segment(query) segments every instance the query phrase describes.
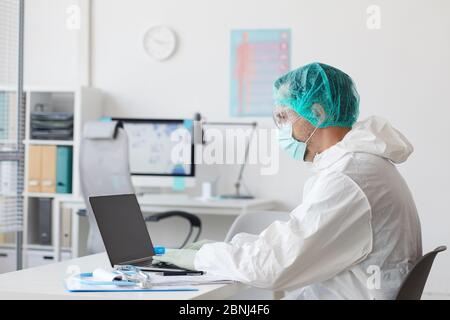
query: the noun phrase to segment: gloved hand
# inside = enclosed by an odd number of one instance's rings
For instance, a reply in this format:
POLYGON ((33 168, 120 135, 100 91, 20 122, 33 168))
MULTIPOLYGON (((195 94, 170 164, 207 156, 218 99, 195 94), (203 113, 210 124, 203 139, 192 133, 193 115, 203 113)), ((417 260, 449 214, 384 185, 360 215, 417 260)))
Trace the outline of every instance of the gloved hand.
POLYGON ((156 255, 152 257, 154 263, 162 262, 172 264, 180 268, 190 270, 195 270, 194 264, 195 256, 198 250, 186 249, 167 249, 164 255, 156 255))
POLYGON ((212 243, 216 242, 216 241, 205 239, 200 241, 199 241, 188 244, 187 245, 182 248, 184 249, 198 250, 197 251, 205 244, 212 243))

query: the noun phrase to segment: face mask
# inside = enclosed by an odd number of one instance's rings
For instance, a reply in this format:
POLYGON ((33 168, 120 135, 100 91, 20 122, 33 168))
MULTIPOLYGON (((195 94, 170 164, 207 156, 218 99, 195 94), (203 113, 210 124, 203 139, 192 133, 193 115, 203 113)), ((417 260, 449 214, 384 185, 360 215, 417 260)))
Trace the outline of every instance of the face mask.
POLYGON ((317 126, 314 130, 304 143, 295 139, 292 134, 293 129, 292 125, 286 125, 278 130, 278 140, 281 148, 285 150, 293 159, 298 160, 304 161, 306 150, 307 144, 314 134, 318 128, 317 126))

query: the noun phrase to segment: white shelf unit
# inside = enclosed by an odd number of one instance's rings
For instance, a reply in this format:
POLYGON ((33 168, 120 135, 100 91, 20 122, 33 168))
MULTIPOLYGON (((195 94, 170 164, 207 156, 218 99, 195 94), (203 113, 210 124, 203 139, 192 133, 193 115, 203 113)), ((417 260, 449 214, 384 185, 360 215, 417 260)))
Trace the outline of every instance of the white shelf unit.
MULTIPOLYGON (((79 157, 83 124, 87 121, 100 119, 102 115, 102 95, 98 89, 87 87, 72 88, 50 87, 25 87, 26 101, 26 112, 25 139, 23 143, 25 147, 25 189, 23 195, 24 200, 23 259, 23 268, 46 264, 61 259, 71 259, 73 246, 61 248, 61 257, 55 257, 55 241, 54 234, 61 234, 60 230, 61 226, 59 212, 54 211, 60 207, 52 204, 51 223, 52 236, 50 244, 40 244, 38 235, 39 223, 38 219, 37 204, 38 198, 51 198, 53 204, 62 200, 79 199, 81 194, 79 175, 79 166, 78 161, 79 157), (29 148, 34 145, 53 146, 67 146, 72 147, 72 194, 28 192, 29 164, 29 148), (73 138, 69 140, 37 140, 31 138, 31 112, 36 110, 36 104, 45 104, 45 111, 58 111, 73 112, 73 138)), ((11 245, 3 242, 0 246, 0 251, 10 252, 11 245)), ((72 224, 79 226, 79 215, 71 214, 72 224)), ((14 91, 14 88, 0 87, 0 91, 14 91)), ((14 258, 11 252, 10 259, 14 258)))
POLYGON ((26 145, 55 145, 68 146, 72 146, 74 145, 74 141, 55 140, 25 140, 22 142, 26 145))

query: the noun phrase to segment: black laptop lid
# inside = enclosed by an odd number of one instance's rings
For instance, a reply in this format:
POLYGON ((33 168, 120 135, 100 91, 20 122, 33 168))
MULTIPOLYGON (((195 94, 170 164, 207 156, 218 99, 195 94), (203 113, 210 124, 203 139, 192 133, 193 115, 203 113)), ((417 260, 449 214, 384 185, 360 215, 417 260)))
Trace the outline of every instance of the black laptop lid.
POLYGON ((154 254, 154 250, 144 219, 137 200, 135 194, 126 194, 122 195, 116 195, 88 197, 109 258, 112 265, 123 264, 130 261, 151 258, 154 254))

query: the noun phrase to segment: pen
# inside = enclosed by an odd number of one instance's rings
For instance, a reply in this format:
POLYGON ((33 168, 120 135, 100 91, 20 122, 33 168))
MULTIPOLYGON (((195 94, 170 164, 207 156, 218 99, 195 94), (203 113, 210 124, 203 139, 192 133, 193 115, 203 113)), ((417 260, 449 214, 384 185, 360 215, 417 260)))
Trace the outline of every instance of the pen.
POLYGON ((160 272, 151 272, 158 275, 167 276, 195 276, 202 275, 205 273, 202 271, 164 271, 160 272))

